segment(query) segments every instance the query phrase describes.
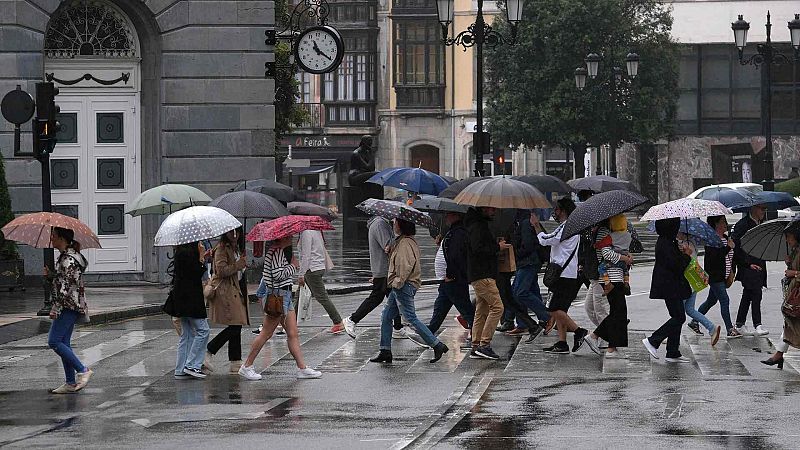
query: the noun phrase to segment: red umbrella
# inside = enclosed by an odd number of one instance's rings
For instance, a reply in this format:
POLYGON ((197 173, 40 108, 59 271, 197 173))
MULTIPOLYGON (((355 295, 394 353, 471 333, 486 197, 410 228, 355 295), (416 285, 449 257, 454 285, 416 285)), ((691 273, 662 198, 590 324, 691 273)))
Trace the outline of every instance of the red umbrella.
POLYGON ((322 231, 331 230, 335 229, 328 221, 318 216, 289 215, 265 222, 259 223, 250 231, 246 237, 247 241, 273 241, 281 239, 288 236, 294 235, 306 230, 317 230, 322 231))
POLYGON ((85 224, 74 218, 57 213, 47 212, 41 212, 22 215, 14 219, 1 229, 5 238, 39 248, 51 248, 51 233, 53 226, 72 230, 74 234, 74 240, 81 244, 81 248, 101 248, 98 238, 94 232, 85 224))

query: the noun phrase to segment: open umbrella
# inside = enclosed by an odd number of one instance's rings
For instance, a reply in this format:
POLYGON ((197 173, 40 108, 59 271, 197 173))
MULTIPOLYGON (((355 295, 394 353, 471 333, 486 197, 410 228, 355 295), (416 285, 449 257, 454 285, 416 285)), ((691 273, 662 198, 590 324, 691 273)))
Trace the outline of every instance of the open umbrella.
MULTIPOLYGON (((692 241, 697 246, 705 246, 722 248, 726 246, 726 242, 723 241, 712 227, 706 222, 699 218, 682 219, 679 230, 680 231, 687 234, 692 241)), ((655 221, 651 221, 648 226, 648 230, 652 232, 656 232, 655 221)))
POLYGON ((149 189, 141 193, 131 204, 127 214, 132 216, 169 214, 191 206, 204 205, 209 204, 212 200, 209 196, 200 190, 191 186, 180 184, 167 184, 149 189))
POLYGON ((622 190, 635 192, 639 192, 634 185, 628 181, 623 180, 605 175, 596 175, 567 181, 568 183, 575 191, 588 190, 598 193, 616 190, 622 190))
POLYGON ((397 218, 411 222, 423 227, 430 228, 435 226, 429 215, 403 203, 389 200, 372 199, 368 199, 355 206, 359 209, 370 215, 377 215, 391 220, 397 218))
POLYGON ((226 211, 219 208, 208 206, 194 206, 171 214, 164 220, 156 234, 154 241, 154 246, 172 246, 186 244, 216 237, 234 229, 243 226, 236 218, 226 211))
POLYGON ((287 206, 290 213, 295 215, 318 216, 330 221, 332 221, 338 218, 338 214, 329 208, 319 205, 307 202, 290 202, 287 206))
POLYGON ((289 215, 255 225, 245 238, 249 241, 273 241, 297 234, 307 230, 312 230, 325 231, 334 229, 330 222, 318 216, 289 215))
POLYGON ((472 206, 483 207, 526 209, 537 208, 551 208, 551 204, 541 192, 529 184, 519 181, 504 177, 491 178, 475 182, 466 187, 454 199, 457 203, 472 206))
POLYGON ((567 219, 563 230, 561 240, 565 240, 580 233, 589 228, 605 220, 617 215, 631 210, 647 202, 648 198, 635 192, 620 190, 604 192, 595 195, 585 201, 580 203, 567 219))
POLYGON ((559 178, 551 175, 525 175, 523 176, 515 176, 510 178, 529 184, 543 192, 550 192, 566 194, 573 192, 573 188, 559 178))
POLYGON ((659 220, 673 218, 678 218, 683 219, 733 214, 731 210, 718 201, 687 198, 683 198, 652 206, 641 218, 642 221, 659 220))
POLYGON ((726 188, 717 188, 703 191, 701 196, 705 200, 714 200, 718 201, 727 207, 733 210, 744 208, 748 208, 756 204, 756 199, 755 195, 744 190, 737 190, 726 188))
MULTIPOLYGON (((753 195, 753 204, 760 205, 765 205, 768 209, 775 210, 787 208, 794 206, 798 206, 798 201, 790 194, 785 192, 769 191, 763 191, 753 195)), ((733 208, 735 212, 746 212, 750 205, 734 208, 733 208)))
POLYGON ((487 177, 470 177, 455 182, 439 193, 438 196, 444 198, 450 199, 454 199, 461 191, 471 184, 481 180, 490 179, 487 177))
POLYGON ((74 240, 81 244, 81 248, 102 248, 97 235, 85 224, 74 218, 57 213, 49 212, 40 212, 22 215, 12 220, 1 229, 5 239, 23 243, 38 248, 52 248, 51 233, 53 227, 65 228, 74 231, 74 240))
POLYGON ((788 228, 800 229, 800 222, 794 221, 785 218, 781 218, 767 221, 752 228, 745 233, 740 242, 741 247, 744 252, 756 258, 767 261, 784 261, 788 253, 788 248, 784 233, 788 228))
POLYGON ((412 206, 420 211, 429 212, 447 212, 466 213, 470 206, 459 204, 452 200, 444 198, 433 197, 431 198, 423 198, 414 200, 411 206, 412 206))
POLYGON ((401 168, 393 168, 382 170, 367 180, 367 182, 406 190, 412 192, 436 195, 449 186, 450 183, 439 175, 421 168, 411 168, 403 167, 401 168))
POLYGON ((281 202, 289 202, 297 200, 298 198, 294 190, 290 187, 272 180, 262 179, 258 179, 254 180, 248 180, 240 182, 232 189, 233 192, 247 190, 264 194, 274 198, 281 202))
POLYGON ((213 200, 208 206, 216 207, 224 210, 236 217, 247 219, 248 218, 258 218, 271 219, 283 216, 290 215, 289 211, 277 200, 264 194, 251 191, 235 191, 223 195, 213 200))

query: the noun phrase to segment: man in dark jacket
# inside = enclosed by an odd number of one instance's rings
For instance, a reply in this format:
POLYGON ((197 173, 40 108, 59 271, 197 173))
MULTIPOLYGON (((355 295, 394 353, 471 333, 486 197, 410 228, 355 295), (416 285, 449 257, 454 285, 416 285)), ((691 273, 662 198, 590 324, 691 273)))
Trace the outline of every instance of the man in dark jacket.
POLYGON ((756 205, 750 208, 749 214, 737 222, 732 231, 731 236, 735 244, 734 255, 734 262, 737 267, 736 280, 740 281, 743 287, 743 291, 735 323, 737 330, 743 335, 755 335, 762 336, 770 333, 761 326, 761 311, 762 287, 766 287, 766 265, 765 261, 752 257, 741 249, 741 239, 745 233, 763 221, 765 213, 765 205, 756 205), (745 325, 749 309, 752 309, 753 330, 749 330, 745 325))
POLYGON ((491 232, 488 224, 495 214, 495 208, 487 207, 472 208, 468 211, 465 221, 468 233, 468 279, 476 293, 475 313, 473 325, 471 358, 499 359, 499 355, 494 352, 490 344, 496 328, 503 314, 503 307, 496 281, 498 270, 498 254, 501 247, 506 248, 511 247, 502 240, 498 243, 491 232))
POLYGON ((433 334, 437 332, 452 306, 455 306, 468 325, 472 327, 475 309, 471 302, 469 292, 469 282, 467 270, 468 245, 469 240, 467 231, 463 224, 463 215, 455 212, 447 212, 445 220, 449 228, 442 241, 442 248, 446 264, 446 276, 439 286, 438 295, 434 303, 434 310, 428 327, 433 334))
POLYGON ((546 322, 551 318, 543 302, 538 281, 538 274, 543 262, 539 258, 538 251, 541 246, 530 222, 531 210, 519 210, 516 217, 512 243, 515 250, 517 271, 512 286, 512 290, 515 301, 510 305, 516 309, 514 313, 517 320, 517 327, 509 332, 510 335, 521 335, 527 333, 532 337, 528 340, 534 339, 544 329, 528 315, 528 310, 533 311, 541 322, 546 322))
POLYGON ((682 324, 685 322, 684 300, 691 296, 692 290, 683 274, 691 261, 691 249, 687 244, 679 245, 676 238, 680 227, 680 218, 657 220, 655 226, 659 237, 656 243, 654 268, 652 273, 650 299, 664 299, 670 318, 648 338, 643 339, 643 343, 654 358, 658 358, 657 350, 663 341, 667 339, 667 351, 665 361, 670 362, 690 362, 691 360, 682 356, 679 349, 682 324))

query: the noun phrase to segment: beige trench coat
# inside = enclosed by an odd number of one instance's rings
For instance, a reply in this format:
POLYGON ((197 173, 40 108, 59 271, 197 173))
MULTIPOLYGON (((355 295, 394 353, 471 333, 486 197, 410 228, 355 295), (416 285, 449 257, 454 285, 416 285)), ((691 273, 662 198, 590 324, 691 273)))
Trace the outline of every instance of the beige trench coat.
POLYGON ((247 311, 246 299, 243 298, 239 285, 239 271, 245 268, 245 264, 239 264, 235 257, 235 252, 233 248, 220 242, 214 249, 213 276, 209 282, 216 287, 216 292, 213 298, 209 303, 209 318, 212 323, 223 325, 249 325, 249 317, 247 311))

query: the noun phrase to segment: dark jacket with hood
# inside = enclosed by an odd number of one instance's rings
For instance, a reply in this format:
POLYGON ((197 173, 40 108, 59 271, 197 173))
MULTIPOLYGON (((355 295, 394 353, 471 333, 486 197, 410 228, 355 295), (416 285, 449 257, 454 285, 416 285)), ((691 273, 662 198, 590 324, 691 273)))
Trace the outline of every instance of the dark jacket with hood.
POLYGON ((199 259, 199 255, 182 248, 176 250, 171 266, 172 287, 167 300, 163 308, 164 312, 174 317, 207 318, 207 314, 203 292, 202 277, 205 271, 205 266, 199 259))
POLYGON ((498 260, 499 246, 489 228, 489 221, 477 208, 471 208, 466 215, 465 219, 465 223, 468 233, 468 274, 469 282, 474 282, 483 279, 491 278, 496 279, 498 272, 498 260))
POLYGON ((516 266, 518 269, 523 267, 532 266, 538 271, 541 267, 543 263, 539 257, 538 251, 541 246, 530 222, 530 210, 519 210, 515 222, 515 226, 511 242, 514 248, 516 259, 516 266))
POLYGON ((704 268, 709 277, 709 283, 713 283, 724 282, 726 279, 726 257, 731 249, 727 244, 723 248, 706 246, 705 247, 704 268))
POLYGON ((463 220, 459 220, 451 225, 442 242, 443 250, 447 266, 446 271, 446 277, 457 283, 468 283, 468 252, 469 240, 468 233, 463 224, 463 220))
POLYGON ((680 251, 676 238, 680 225, 680 219, 657 220, 655 225, 658 235, 655 251, 655 262, 652 274, 650 299, 681 300, 689 298, 693 292, 683 273, 691 261, 691 257, 680 251))
POLYGON ((763 285, 765 288, 767 284, 766 265, 765 261, 754 257, 744 252, 741 246, 741 239, 745 233, 757 225, 754 219, 748 214, 737 222, 732 231, 731 237, 735 244, 734 255, 734 262, 737 267, 737 271, 736 280, 740 281, 744 288, 753 289, 760 289, 763 285), (750 267, 752 263, 762 268, 762 270, 755 270, 750 267))

